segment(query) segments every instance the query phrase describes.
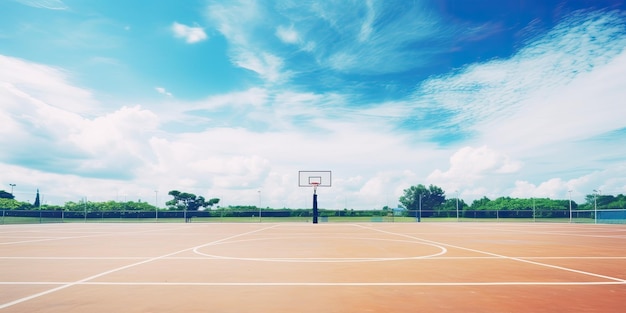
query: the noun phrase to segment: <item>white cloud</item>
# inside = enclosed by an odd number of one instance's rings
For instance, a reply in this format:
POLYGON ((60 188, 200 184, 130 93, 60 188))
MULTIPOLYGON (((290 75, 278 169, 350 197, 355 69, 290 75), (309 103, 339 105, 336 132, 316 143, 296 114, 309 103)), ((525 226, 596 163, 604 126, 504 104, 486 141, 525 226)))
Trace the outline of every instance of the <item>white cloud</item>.
POLYGON ((521 169, 521 162, 516 160, 512 160, 508 155, 485 146, 476 148, 472 147, 464 147, 455 152, 450 158, 450 167, 446 172, 438 169, 434 171, 428 176, 427 181, 442 185, 450 186, 454 189, 470 186, 488 176, 514 173, 521 169))
POLYGON ((366 14, 362 24, 360 30, 358 37, 358 41, 363 42, 369 40, 371 35, 373 31, 373 25, 372 25, 375 20, 375 9, 374 11, 372 0, 365 1, 366 9, 366 14))
POLYGON ((207 9, 207 18, 215 27, 229 42, 229 54, 232 63, 240 67, 254 72, 267 82, 272 84, 285 82, 291 74, 287 71, 284 72, 284 64, 283 59, 261 44, 262 40, 255 37, 256 34, 261 38, 272 33, 285 42, 296 39, 297 34, 292 30, 283 27, 273 28, 269 34, 261 34, 263 30, 268 30, 264 8, 258 5, 257 1, 246 0, 231 1, 227 3, 216 1, 211 2, 207 9))
POLYGON ((544 182, 543 182, 537 186, 526 181, 516 181, 515 186, 510 196, 514 197, 525 198, 551 198, 556 199, 563 198, 564 195, 567 195, 567 183, 559 178, 553 178, 549 180, 544 182))
POLYGON ((196 27, 189 26, 176 22, 174 22, 171 27, 172 31, 177 38, 183 38, 187 43, 191 44, 200 42, 206 40, 208 37, 202 27, 194 26, 196 27))
POLYGON ((527 181, 516 181, 514 187, 510 193, 510 196, 523 198, 540 197, 547 197, 555 199, 568 199, 571 191, 572 200, 583 203, 586 195, 593 194, 594 190, 598 190, 603 194, 617 195, 618 194, 626 194, 626 167, 626 163, 620 163, 608 169, 594 172, 575 178, 566 181, 560 178, 551 178, 541 182, 537 185, 527 181))
POLYGON ((455 114, 444 123, 448 126, 458 125, 468 132, 477 132, 483 136, 481 140, 493 146, 505 146, 509 149, 526 151, 554 143, 581 139, 614 129, 626 126, 613 112, 622 108, 618 100, 626 87, 622 78, 626 72, 626 37, 618 35, 624 31, 622 24, 598 14, 586 16, 574 15, 543 37, 534 40, 509 59, 500 59, 472 65, 458 71, 425 82, 414 95, 419 105, 425 107, 439 107, 455 114))
POLYGON ((236 91, 231 93, 214 95, 193 103, 189 108, 196 110, 207 110, 208 112, 221 111, 228 109, 229 112, 235 112, 242 121, 246 119, 249 115, 259 114, 263 107, 268 105, 270 95, 268 90, 262 88, 254 87, 247 90, 241 91, 236 91), (245 119, 242 115, 241 114, 245 115, 245 119))
POLYGON ((276 36, 282 41, 286 43, 293 44, 298 43, 299 41, 299 36, 298 32, 294 29, 292 24, 290 27, 278 26, 276 30, 276 36))
POLYGON ((16 104, 22 99, 29 102, 33 100, 44 102, 60 109, 78 113, 91 114, 98 112, 98 107, 92 97, 92 93, 88 90, 77 87, 71 82, 71 73, 59 68, 30 62, 21 59, 0 55, 0 81, 3 85, 4 91, 12 95, 16 104))
POLYGON ((15 1, 31 7, 46 9, 55 10, 66 10, 70 8, 62 1, 60 0, 13 0, 15 1))
POLYGON ((0 56, 0 120, 5 122, 0 128, 0 144, 5 148, 0 151, 0 161, 41 171, 81 175, 88 177, 132 177, 133 168, 139 163, 150 159, 150 153, 146 151, 147 139, 158 126, 158 118, 152 113, 137 107, 125 107, 108 114, 91 96, 89 92, 74 86, 68 81, 68 76, 61 70, 16 59, 0 56), (98 117, 92 118, 97 113, 98 117))
POLYGON ((432 56, 449 44, 443 44, 449 40, 450 33, 455 31, 450 27, 442 25, 439 15, 426 5, 419 2, 407 3, 403 5, 386 5, 386 3, 375 1, 358 1, 356 2, 317 2, 310 4, 302 4, 299 10, 280 12, 297 25, 301 34, 301 42, 320 65, 331 70, 350 73, 390 73, 404 71, 425 65, 432 56), (413 48, 407 49, 408 46, 418 47, 424 40, 428 40, 428 49, 413 48), (308 22, 296 24, 304 19, 308 22))
POLYGON ((250 50, 248 51, 243 51, 234 57, 234 63, 241 67, 255 72, 268 82, 276 83, 288 78, 288 74, 282 72, 283 67, 283 63, 282 59, 269 53, 263 52, 256 53, 250 50))
POLYGON ((158 93, 172 98, 173 94, 165 89, 166 88, 160 87, 155 87, 155 89, 158 93))
POLYGON ((145 110, 138 106, 133 107, 124 107, 114 112, 96 118, 92 120, 83 119, 76 131, 69 134, 69 139, 82 149, 88 152, 99 159, 103 159, 103 156, 112 155, 123 156, 125 157, 131 155, 138 158, 143 158, 144 154, 139 150, 146 145, 139 142, 147 136, 149 137, 159 124, 158 117, 152 112, 145 110))
POLYGON ((623 109, 623 105, 619 99, 626 88, 626 83, 620 78, 626 76, 626 52, 605 65, 598 66, 596 70, 590 73, 581 74, 568 84, 553 86, 550 90, 530 94, 528 99, 520 104, 521 108, 517 109, 514 115, 504 119, 491 121, 476 128, 485 134, 486 141, 502 144, 512 144, 522 151, 556 143, 585 139, 626 126, 626 124, 619 114, 613 114, 623 109))

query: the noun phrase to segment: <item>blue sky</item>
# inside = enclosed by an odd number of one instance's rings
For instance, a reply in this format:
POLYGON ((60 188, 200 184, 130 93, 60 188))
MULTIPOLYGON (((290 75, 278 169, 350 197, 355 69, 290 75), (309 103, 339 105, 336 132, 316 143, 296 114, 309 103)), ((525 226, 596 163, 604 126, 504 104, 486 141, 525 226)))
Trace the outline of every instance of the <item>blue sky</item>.
POLYGON ((333 170, 333 187, 320 190, 320 206, 334 209, 395 207, 402 190, 418 183, 442 186, 450 198, 458 195, 467 202, 485 196, 542 197, 581 200, 595 189, 607 194, 626 193, 626 122, 623 100, 626 96, 626 4, 622 1, 372 1, 146 1, 11 0, 0 3, 0 190, 14 183, 17 200, 31 201, 39 187, 46 203, 59 204, 84 198, 96 201, 140 199, 163 206, 169 190, 175 189, 223 199, 221 205, 258 205, 276 207, 309 207, 311 189, 297 187, 298 170, 333 170))

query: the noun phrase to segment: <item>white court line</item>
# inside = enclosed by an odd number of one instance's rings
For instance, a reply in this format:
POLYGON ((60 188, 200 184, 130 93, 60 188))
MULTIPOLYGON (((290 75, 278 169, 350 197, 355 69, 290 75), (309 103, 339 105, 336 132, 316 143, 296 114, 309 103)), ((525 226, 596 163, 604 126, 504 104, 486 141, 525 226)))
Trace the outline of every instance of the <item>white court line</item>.
POLYGON ((71 282, 0 282, 0 285, 65 285, 69 284, 76 285, 92 285, 115 286, 219 286, 250 286, 254 287, 273 286, 340 286, 361 286, 365 287, 388 286, 408 287, 419 286, 573 286, 606 285, 625 285, 626 283, 613 281, 607 281, 603 282, 83 282, 79 283, 71 282))
POLYGON ((433 258, 447 253, 447 249, 439 245, 413 240, 404 240, 390 239, 355 237, 319 236, 309 236, 305 237, 299 236, 297 237, 276 237, 258 238, 223 242, 220 244, 234 244, 244 242, 295 239, 299 240, 306 239, 342 240, 383 241, 392 241, 431 246, 438 248, 441 251, 426 255, 398 257, 361 257, 343 258, 321 257, 240 257, 226 256, 210 254, 199 251, 199 248, 194 248, 193 253, 215 259, 249 261, 272 262, 310 263, 345 263, 368 262, 394 261, 403 260, 409 260, 433 258))
POLYGON ((20 241, 4 242, 0 243, 0 245, 10 245, 27 243, 31 243, 49 241, 72 239, 80 238, 93 237, 91 236, 77 236, 75 237, 58 237, 42 239, 34 240, 26 240, 20 241))
POLYGON ((79 257, 81 256, 73 257, 68 257, 62 256, 54 257, 56 256, 33 257, 22 256, 4 257, 0 256, 0 260, 143 260, 147 259, 152 258, 152 256, 140 257, 79 257))
MULTIPOLYGON (((492 230, 513 233, 541 234, 548 235, 555 235, 573 237, 571 236, 598 238, 605 238, 626 239, 626 235, 622 234, 616 235, 606 235, 578 233, 577 230, 593 230, 595 233, 601 230, 606 232, 623 231, 620 229, 594 228, 586 227, 573 227, 566 229, 551 231, 546 231, 542 228, 533 227, 533 226, 556 225, 554 224, 541 224, 538 223, 529 225, 523 224, 522 229, 501 228, 499 226, 488 229, 492 230), (541 229, 539 230, 533 230, 535 229, 541 229)), ((467 225, 454 225, 454 228, 458 228, 459 226, 465 229, 472 229, 482 231, 478 234, 484 234, 484 228, 467 225)), ((446 225, 444 226, 452 227, 452 225, 446 225)), ((572 224, 563 224, 567 226, 572 224)), ((519 226, 517 225, 510 225, 513 226, 519 226)), ((559 224, 556 224, 558 228, 559 224)))
POLYGON ((127 234, 131 234, 146 233, 150 232, 175 230, 182 229, 182 227, 175 227, 177 228, 155 229, 151 229, 135 231, 126 232, 120 233, 122 232, 99 232, 95 234, 83 235, 84 236, 56 237, 51 237, 42 239, 30 240, 17 241, 7 242, 0 242, 0 245, 11 245, 16 244, 31 243, 47 241, 63 240, 72 239, 86 238, 95 237, 100 237, 114 235, 127 234))
POLYGON ((355 224, 351 224, 355 226, 372 230, 379 232, 400 236, 414 239, 435 244, 459 249, 483 254, 489 255, 497 257, 521 262, 531 264, 557 269, 590 276, 611 280, 616 281, 622 283, 626 283, 626 280, 618 278, 594 273, 578 270, 573 269, 565 267, 532 261, 527 259, 523 259, 518 257, 511 257, 494 253, 459 246, 437 242, 435 241, 424 239, 409 235, 382 230, 361 225, 355 224))
MULTIPOLYGON (((6 257, 0 256, 0 260, 143 260, 151 258, 153 256, 137 257, 68 257, 64 256, 26 257, 18 256, 6 257)), ((626 260, 626 256, 608 256, 604 257, 596 256, 589 257, 571 256, 515 256, 515 258, 534 260, 604 260, 626 260)), ((426 259, 433 260, 475 260, 498 259, 502 259, 502 257, 496 256, 445 256, 430 256, 426 259)), ((222 259, 222 257, 208 256, 199 256, 197 257, 165 257, 161 260, 209 260, 222 259)), ((382 258, 359 258, 357 259, 378 260, 386 260, 399 259, 397 260, 413 259, 418 260, 427 258, 424 256, 420 256, 416 257, 382 258)), ((280 259, 290 259, 288 258, 277 258, 280 259)), ((303 258, 306 259, 315 259, 313 258, 303 258)), ((302 259, 300 258, 291 258, 294 259, 302 259)), ((331 259, 329 258, 320 258, 323 259, 331 259)), ((262 260, 266 260, 264 257, 262 260)))
POLYGON ((67 283, 57 287, 35 294, 25 297, 6 303, 0 305, 0 309, 2 309, 27 301, 70 287, 82 284, 94 279, 116 272, 147 263, 166 258, 173 255, 192 250, 198 247, 206 246, 228 240, 234 238, 262 231, 276 227, 278 225, 274 225, 267 227, 235 235, 194 247, 181 250, 145 260, 99 273, 77 281, 67 283))

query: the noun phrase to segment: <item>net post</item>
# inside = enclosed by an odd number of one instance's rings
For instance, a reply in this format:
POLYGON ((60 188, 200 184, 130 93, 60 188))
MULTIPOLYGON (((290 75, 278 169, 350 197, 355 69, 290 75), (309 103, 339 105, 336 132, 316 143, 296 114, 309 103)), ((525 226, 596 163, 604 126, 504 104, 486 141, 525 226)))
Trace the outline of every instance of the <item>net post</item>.
POLYGON ((313 195, 313 224, 317 224, 318 222, 318 212, 317 199, 317 195, 315 192, 313 195))
POLYGON ((327 170, 323 171, 298 171, 298 187, 313 187, 313 223, 318 223, 319 212, 318 208, 317 197, 317 187, 331 187, 332 183, 332 172, 327 170))
POLYGON ((318 211, 317 196, 316 191, 319 184, 318 182, 314 182, 310 184, 312 185, 314 190, 313 197, 313 224, 317 224, 318 222, 318 211))

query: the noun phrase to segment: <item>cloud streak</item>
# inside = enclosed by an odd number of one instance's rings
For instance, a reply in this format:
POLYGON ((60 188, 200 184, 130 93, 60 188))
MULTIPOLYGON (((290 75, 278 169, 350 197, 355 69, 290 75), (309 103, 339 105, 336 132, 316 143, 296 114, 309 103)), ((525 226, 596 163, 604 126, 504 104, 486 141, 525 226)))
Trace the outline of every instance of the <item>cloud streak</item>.
POLYGON ((193 26, 189 26, 176 22, 174 22, 171 27, 171 29, 175 37, 184 39, 186 43, 193 44, 206 40, 208 37, 205 32, 203 28, 197 26, 191 27, 193 26))
POLYGON ((15 1, 25 5, 37 8, 53 10, 66 10, 70 8, 62 1, 60 0, 13 0, 15 1))

